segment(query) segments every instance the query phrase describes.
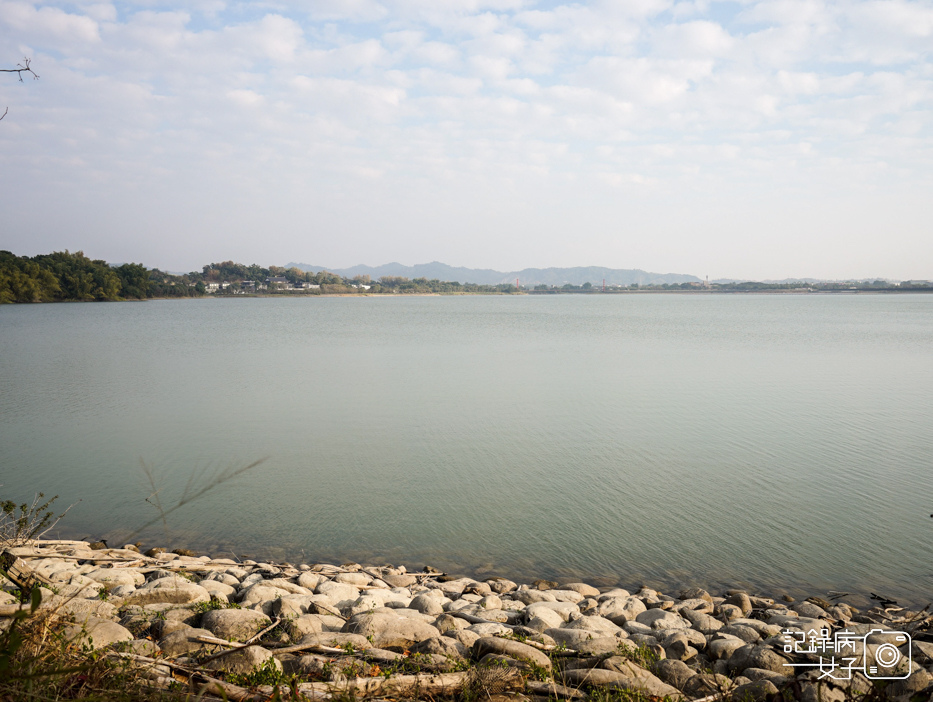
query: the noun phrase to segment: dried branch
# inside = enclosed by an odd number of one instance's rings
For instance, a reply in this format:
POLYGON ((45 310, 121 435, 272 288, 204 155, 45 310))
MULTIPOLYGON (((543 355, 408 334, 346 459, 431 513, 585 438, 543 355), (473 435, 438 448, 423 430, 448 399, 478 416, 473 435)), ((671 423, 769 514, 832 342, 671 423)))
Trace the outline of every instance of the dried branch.
POLYGON ((152 491, 145 501, 153 505, 163 517, 163 528, 167 531, 167 523, 164 518, 164 511, 159 496, 160 490, 156 488, 154 475, 150 466, 142 459, 140 459, 143 471, 148 481, 152 491))
POLYGON ((39 539, 55 527, 58 523, 76 503, 72 504, 60 514, 56 516, 50 506, 58 497, 57 495, 43 502, 44 494, 40 492, 35 495, 33 502, 16 505, 12 500, 0 500, 0 545, 7 546, 21 546, 39 539))
MULTIPOLYGON (((22 63, 18 64, 16 68, 10 69, 0 69, 0 72, 16 73, 20 82, 23 82, 23 73, 27 73, 33 76, 36 80, 40 77, 35 73, 31 67, 31 60, 28 58, 24 58, 22 63)), ((0 120, 6 117, 8 110, 8 106, 4 111, 2 115, 0 115, 0 120)))
POLYGON ((138 535, 149 527, 161 521, 167 529, 167 516, 187 504, 196 500, 211 490, 254 468, 264 462, 267 458, 263 458, 240 468, 228 467, 217 473, 202 487, 192 492, 195 476, 199 476, 204 473, 196 471, 189 479, 181 496, 176 504, 166 509, 162 505, 159 495, 160 490, 156 489, 155 480, 151 469, 145 462, 141 464, 153 491, 145 500, 158 509, 159 515, 148 521, 139 527, 126 538, 130 540, 138 535))
POLYGON ((17 67, 12 69, 0 69, 0 72, 16 73, 20 82, 23 82, 23 73, 27 73, 33 76, 36 80, 40 77, 35 73, 31 67, 31 59, 27 58, 24 58, 22 63, 17 64, 17 67))

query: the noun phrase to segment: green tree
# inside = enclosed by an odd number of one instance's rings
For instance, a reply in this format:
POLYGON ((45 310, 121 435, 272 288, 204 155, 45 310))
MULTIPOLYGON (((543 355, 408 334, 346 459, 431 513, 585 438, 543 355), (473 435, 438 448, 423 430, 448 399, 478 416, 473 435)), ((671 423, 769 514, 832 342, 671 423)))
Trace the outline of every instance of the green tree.
POLYGON ((30 260, 53 273, 58 280, 61 289, 55 299, 84 301, 97 300, 119 300, 121 286, 119 277, 104 260, 91 260, 80 251, 73 254, 67 251, 37 256, 30 260))
POLYGON ((0 303, 21 303, 54 301, 60 293, 60 287, 57 279, 54 274, 25 257, 18 257, 7 251, 0 251, 0 303))
POLYGON ((121 290, 120 295, 125 298, 129 298, 144 299, 148 297, 149 281, 149 272, 142 263, 127 263, 113 269, 120 281, 121 290))

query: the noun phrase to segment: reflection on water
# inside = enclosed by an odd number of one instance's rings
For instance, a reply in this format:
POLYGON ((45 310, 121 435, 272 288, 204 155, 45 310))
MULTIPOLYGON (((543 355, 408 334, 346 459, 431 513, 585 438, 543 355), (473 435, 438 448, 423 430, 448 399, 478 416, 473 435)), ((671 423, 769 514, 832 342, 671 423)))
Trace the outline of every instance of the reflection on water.
POLYGON ((22 498, 39 489, 79 503, 62 525, 71 536, 118 536, 154 517, 140 460, 152 466, 165 505, 180 497, 191 475, 267 458, 259 467, 171 514, 169 537, 151 531, 142 537, 218 552, 296 560, 392 562, 474 574, 584 578, 599 582, 728 585, 741 582, 763 590, 874 590, 919 600, 929 596, 933 434, 933 296, 777 296, 632 295, 278 300, 245 299, 0 307, 0 473, 5 492, 22 498))

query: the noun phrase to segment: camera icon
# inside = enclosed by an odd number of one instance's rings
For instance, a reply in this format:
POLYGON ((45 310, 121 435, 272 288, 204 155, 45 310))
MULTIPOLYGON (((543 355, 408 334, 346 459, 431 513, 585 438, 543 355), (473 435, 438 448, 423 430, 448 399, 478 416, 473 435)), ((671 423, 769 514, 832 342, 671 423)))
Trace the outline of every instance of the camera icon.
POLYGON ((863 664, 861 668, 864 675, 870 679, 904 679, 910 676, 911 672, 912 639, 907 632, 878 629, 873 629, 866 634, 862 636, 845 637, 845 639, 862 640, 863 664), (906 660, 907 664, 902 669, 901 664, 906 660), (906 646, 906 653, 900 649, 906 646))

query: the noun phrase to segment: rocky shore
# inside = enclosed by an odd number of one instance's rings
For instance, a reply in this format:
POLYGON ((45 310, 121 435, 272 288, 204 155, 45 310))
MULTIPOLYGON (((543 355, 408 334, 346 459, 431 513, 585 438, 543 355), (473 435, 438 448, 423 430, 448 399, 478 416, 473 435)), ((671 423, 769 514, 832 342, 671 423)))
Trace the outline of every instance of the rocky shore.
POLYGON ((502 699, 737 700, 792 699, 834 702, 872 695, 897 701, 933 698, 933 620, 928 611, 908 611, 893 605, 859 609, 840 600, 783 601, 739 590, 711 593, 696 587, 668 595, 645 587, 637 591, 541 581, 523 585, 500 577, 478 580, 388 566, 267 563, 152 551, 142 554, 130 547, 110 548, 77 541, 47 541, 7 550, 7 578, 0 584, 0 628, 7 630, 21 606, 18 599, 30 574, 41 584, 41 605, 31 616, 45 614, 70 645, 92 650, 133 669, 153 688, 178 688, 240 700, 267 699, 279 685, 283 696, 321 700, 351 697, 502 699))

